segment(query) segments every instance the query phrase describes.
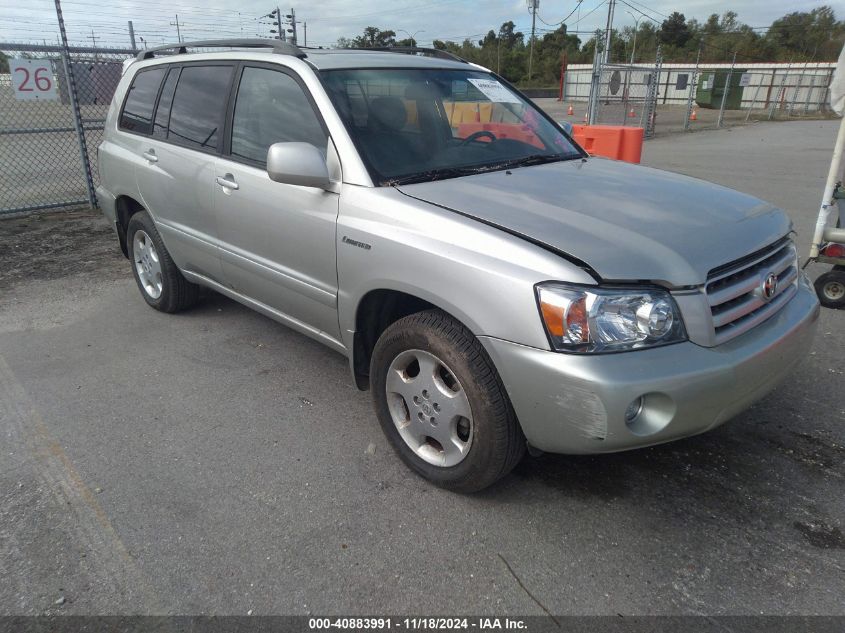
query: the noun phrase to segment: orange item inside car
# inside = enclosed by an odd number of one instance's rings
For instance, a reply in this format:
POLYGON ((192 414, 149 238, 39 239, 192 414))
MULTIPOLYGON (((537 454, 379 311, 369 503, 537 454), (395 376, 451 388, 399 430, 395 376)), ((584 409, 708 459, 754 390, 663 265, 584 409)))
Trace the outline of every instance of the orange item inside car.
MULTIPOLYGON (((498 139, 510 139, 520 141, 534 146, 540 149, 544 148, 542 143, 533 132, 530 126, 526 124, 506 123, 462 123, 457 126, 457 131, 456 136, 459 138, 466 138, 477 132, 484 131, 489 131, 498 139)), ((487 136, 482 136, 477 140, 489 142, 491 139, 487 136)))

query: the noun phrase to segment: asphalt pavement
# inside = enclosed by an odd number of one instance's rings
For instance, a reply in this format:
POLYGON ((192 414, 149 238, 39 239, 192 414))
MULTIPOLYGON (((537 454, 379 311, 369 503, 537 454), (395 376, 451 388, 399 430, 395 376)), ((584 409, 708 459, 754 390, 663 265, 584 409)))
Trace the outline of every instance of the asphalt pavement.
MULTIPOLYGON (((824 311, 813 349, 788 381, 752 409, 708 434, 658 447, 612 455, 527 457, 507 479, 479 495, 464 496, 438 490, 412 474, 391 451, 374 417, 369 394, 356 391, 344 357, 227 299, 212 294, 195 309, 179 315, 162 315, 145 306, 126 265, 126 276, 85 271, 43 279, 21 279, 0 290, 0 613, 259 614, 626 614, 845 614, 845 494, 844 312, 824 311)), ((832 147, 836 122, 791 122, 660 138, 646 143, 644 162, 719 182, 782 205, 793 217, 805 255, 832 147)))

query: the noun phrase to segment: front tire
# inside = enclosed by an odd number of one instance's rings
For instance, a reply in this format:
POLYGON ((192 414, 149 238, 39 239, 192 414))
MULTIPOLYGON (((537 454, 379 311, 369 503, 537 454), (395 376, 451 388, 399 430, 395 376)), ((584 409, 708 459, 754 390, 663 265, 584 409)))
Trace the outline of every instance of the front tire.
POLYGON ((461 492, 475 492, 487 487, 510 472, 525 453, 525 441, 514 412, 493 363, 476 337, 460 323, 440 310, 430 310, 404 317, 388 327, 377 341, 372 355, 370 376, 376 412, 382 428, 398 455, 414 471, 438 486, 461 492))
POLYGON ((183 310, 195 304, 199 297, 199 286, 186 280, 174 263, 161 238, 150 215, 145 211, 140 211, 132 216, 127 227, 127 248, 130 261, 132 265, 133 275, 144 299, 152 307, 163 312, 172 313, 183 310))

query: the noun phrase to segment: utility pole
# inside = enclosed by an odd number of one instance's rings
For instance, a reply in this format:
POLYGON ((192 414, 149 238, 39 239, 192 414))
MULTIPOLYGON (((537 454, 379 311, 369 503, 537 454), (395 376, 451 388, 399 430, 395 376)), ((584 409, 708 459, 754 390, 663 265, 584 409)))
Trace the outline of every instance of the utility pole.
POLYGON ((635 30, 633 39, 633 43, 631 55, 630 64, 634 64, 636 46, 636 42, 638 33, 638 26, 639 22, 642 18, 642 16, 635 16, 631 11, 627 11, 635 20, 635 30))
POLYGON ((275 24, 276 28, 277 37, 279 40, 286 41, 286 37, 282 20, 282 15, 279 6, 267 16, 271 18, 275 16, 276 20, 275 24))
POLYGON ((91 30, 91 36, 86 37, 92 40, 92 46, 94 50, 94 60, 96 61, 98 58, 96 43, 98 38, 95 34, 93 28, 91 30))
POLYGON ((308 47, 307 46, 307 21, 305 22, 303 22, 304 38, 304 46, 308 47))
POLYGON ((129 34, 131 45, 133 51, 137 50, 133 22, 132 20, 129 20, 128 23, 129 34))
POLYGON ((607 27, 605 33, 605 47, 603 61, 606 65, 610 60, 610 52, 612 36, 612 30, 615 6, 615 0, 609 0, 608 9, 607 27))
POLYGON ((179 21, 178 14, 176 14, 176 21, 174 22, 170 22, 171 27, 172 26, 176 26, 177 32, 177 38, 179 43, 183 42, 181 34, 180 26, 184 26, 184 23, 180 23, 179 21))
POLYGON ((294 8, 291 8, 291 12, 286 17, 290 19, 290 23, 292 28, 292 42, 295 46, 297 43, 297 29, 295 12, 294 8))
POLYGON ((497 38, 497 74, 501 74, 500 66, 501 58, 501 32, 497 38))
POLYGON ((527 0, 529 11, 532 16, 532 22, 531 37, 529 58, 528 79, 530 82, 532 74, 533 56, 535 36, 536 19, 536 15, 539 5, 539 0, 527 0))

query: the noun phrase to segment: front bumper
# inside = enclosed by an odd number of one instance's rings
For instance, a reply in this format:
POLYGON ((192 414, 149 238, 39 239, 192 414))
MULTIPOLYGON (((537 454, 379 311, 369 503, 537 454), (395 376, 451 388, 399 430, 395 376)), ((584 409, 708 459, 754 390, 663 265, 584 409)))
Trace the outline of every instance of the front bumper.
POLYGON ((653 349, 601 355, 582 355, 555 353, 488 337, 479 337, 497 367, 529 443, 540 450, 562 453, 591 453, 612 452, 661 443, 700 433, 722 424, 757 401, 783 380, 809 349, 817 324, 819 309, 817 297, 802 274, 797 295, 775 315, 752 330, 717 347, 707 348, 688 342, 653 349), (638 397, 643 397, 643 409, 631 425, 625 423, 625 410, 638 397))

